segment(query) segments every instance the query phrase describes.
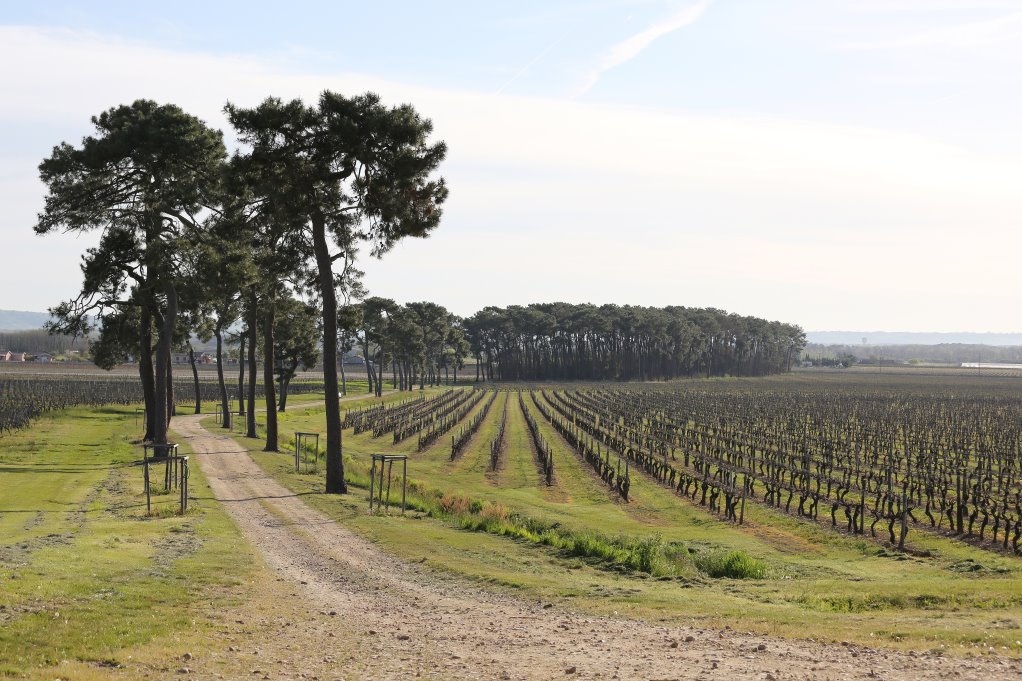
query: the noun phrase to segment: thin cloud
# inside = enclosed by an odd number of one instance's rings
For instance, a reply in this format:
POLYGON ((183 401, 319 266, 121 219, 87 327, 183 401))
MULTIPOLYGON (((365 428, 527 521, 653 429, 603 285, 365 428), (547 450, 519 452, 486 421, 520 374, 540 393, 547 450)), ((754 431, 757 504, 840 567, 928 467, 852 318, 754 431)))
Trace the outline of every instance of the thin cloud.
POLYGON ((697 21, 708 7, 711 0, 702 0, 696 4, 687 7, 664 20, 653 24, 644 30, 614 45, 604 54, 595 68, 587 74, 585 79, 575 95, 582 95, 592 89, 604 73, 633 59, 643 52, 657 39, 690 25, 697 21))
POLYGON ((924 32, 906 35, 886 40, 850 43, 840 46, 845 49, 854 50, 878 50, 938 47, 939 48, 971 48, 987 46, 1001 42, 1018 40, 1022 26, 1022 12, 1015 12, 992 19, 955 24, 937 28, 924 32))
POLYGON ((347 72, 315 73, 272 59, 173 51, 101 35, 0 26, 0 60, 25 66, 0 71, 0 127, 16 132, 0 151, 0 231, 7 249, 0 249, 0 290, 22 290, 19 306, 40 311, 80 289, 79 255, 96 237, 39 239, 31 230, 45 194, 36 166, 59 140, 73 141, 90 132, 89 115, 141 96, 174 103, 230 134, 221 109, 226 99, 251 107, 270 94, 313 101, 325 87, 350 94, 373 89, 388 103, 410 101, 435 123, 435 135, 450 145, 443 173, 452 188, 442 227, 430 239, 405 241, 382 261, 360 260, 372 293, 401 300, 429 297, 464 315, 487 305, 548 299, 608 301, 712 306, 802 323, 811 328, 988 328, 1007 332, 1022 240, 1015 217, 1022 213, 1022 164, 1002 147, 989 156, 907 133, 756 115, 698 115, 644 108, 431 87, 347 72), (572 257, 581 239, 588 245, 585 259, 572 257), (962 248, 963 224, 976 248, 962 248), (435 263, 450 261, 460 267, 439 270, 435 263), (501 253, 501 258, 479 259, 479 252, 501 253), (48 263, 48 277, 37 277, 41 262, 48 263), (698 256, 727 251, 727 260, 698 256), (640 274, 621 263, 643 262, 640 274), (506 298, 512 280, 517 301, 506 298))

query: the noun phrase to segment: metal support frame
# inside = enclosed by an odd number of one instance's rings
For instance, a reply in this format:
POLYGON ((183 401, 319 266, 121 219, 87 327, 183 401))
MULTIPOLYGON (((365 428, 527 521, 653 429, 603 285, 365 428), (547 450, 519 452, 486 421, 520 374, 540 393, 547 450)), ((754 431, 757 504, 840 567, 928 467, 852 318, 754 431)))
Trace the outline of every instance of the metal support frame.
POLYGON ((312 443, 314 457, 312 463, 314 471, 318 463, 320 434, 311 432, 295 432, 295 467, 296 472, 301 472, 301 467, 304 462, 307 470, 309 466, 309 455, 310 443, 312 443))
POLYGON ((178 490, 179 496, 179 511, 181 515, 187 511, 189 488, 189 457, 178 455, 178 445, 172 443, 162 444, 144 443, 143 448, 143 459, 142 464, 144 476, 144 488, 146 496, 147 514, 151 514, 152 478, 151 468, 162 463, 164 467, 164 492, 178 490))
POLYGON ((375 500, 377 510, 383 509, 389 512, 393 465, 396 460, 402 462, 402 470, 401 475, 402 489, 401 510, 403 515, 406 509, 407 475, 407 455, 383 454, 373 454, 370 475, 370 482, 369 509, 372 514, 375 500), (384 499, 384 480, 386 470, 386 496, 384 499), (379 472, 377 476, 377 464, 379 464, 379 472))

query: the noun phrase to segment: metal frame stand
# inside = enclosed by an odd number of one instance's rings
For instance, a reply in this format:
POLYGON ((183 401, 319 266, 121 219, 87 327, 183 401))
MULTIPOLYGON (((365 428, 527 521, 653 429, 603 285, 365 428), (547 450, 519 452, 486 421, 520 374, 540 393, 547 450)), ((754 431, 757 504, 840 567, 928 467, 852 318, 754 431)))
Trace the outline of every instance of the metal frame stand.
POLYGON ((382 507, 389 512, 393 464, 396 461, 401 461, 403 466, 402 475, 402 491, 401 510, 403 515, 406 509, 407 471, 407 455, 383 454, 373 454, 370 475, 369 511, 373 512, 374 499, 377 511, 382 507), (386 498, 384 498, 384 473, 386 469, 386 498), (378 477, 377 475, 377 463, 380 467, 378 477), (380 481, 377 486, 377 477, 380 481), (380 499, 375 499, 378 494, 380 499))
POLYGON ((159 463, 164 463, 164 491, 168 492, 175 489, 179 490, 179 511, 182 515, 187 511, 189 480, 189 457, 177 455, 179 445, 171 443, 162 444, 144 443, 143 448, 143 458, 144 488, 146 496, 147 510, 147 515, 151 514, 152 479, 151 468, 159 463))
POLYGON ((296 472, 301 472, 301 466, 304 462, 308 471, 309 463, 309 455, 310 442, 314 443, 314 459, 312 463, 314 467, 318 465, 319 445, 320 436, 318 433, 306 432, 295 432, 295 460, 296 472))

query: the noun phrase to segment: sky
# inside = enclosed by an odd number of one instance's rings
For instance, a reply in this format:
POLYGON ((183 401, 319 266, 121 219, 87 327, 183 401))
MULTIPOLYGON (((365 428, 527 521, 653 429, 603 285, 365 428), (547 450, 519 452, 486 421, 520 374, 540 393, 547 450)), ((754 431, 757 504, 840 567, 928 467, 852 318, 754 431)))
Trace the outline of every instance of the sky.
POLYGON ((433 300, 464 316, 486 306, 555 301, 711 307, 799 324, 808 330, 1022 331, 1018 317, 1022 218, 1022 0, 606 0, 490 2, 180 2, 166 3, 0 0, 0 308, 42 311, 78 293, 80 255, 96 238, 32 232, 46 193, 36 166, 62 140, 75 144, 91 132, 90 116, 142 97, 177 104, 233 138, 222 111, 225 102, 252 107, 268 96, 313 100, 326 88, 350 95, 375 90, 387 104, 412 103, 450 148, 440 171, 451 187, 441 226, 427 239, 405 240, 381 260, 361 259, 369 292, 402 301, 433 300))

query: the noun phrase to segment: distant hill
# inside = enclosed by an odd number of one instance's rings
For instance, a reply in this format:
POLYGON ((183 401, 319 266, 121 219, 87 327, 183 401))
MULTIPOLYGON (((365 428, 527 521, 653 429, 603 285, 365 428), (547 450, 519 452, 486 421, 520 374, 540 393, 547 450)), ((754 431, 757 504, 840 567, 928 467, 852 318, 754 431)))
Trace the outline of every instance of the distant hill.
POLYGON ((41 329, 43 325, 51 316, 47 313, 7 310, 0 310, 0 331, 13 331, 41 329))
POLYGON ((998 346, 1022 346, 1022 333, 985 333, 963 332, 901 332, 879 331, 809 331, 806 335, 809 343, 824 345, 871 346, 956 344, 998 346))

